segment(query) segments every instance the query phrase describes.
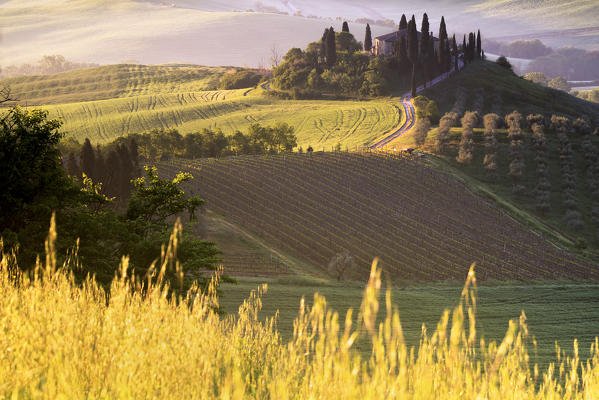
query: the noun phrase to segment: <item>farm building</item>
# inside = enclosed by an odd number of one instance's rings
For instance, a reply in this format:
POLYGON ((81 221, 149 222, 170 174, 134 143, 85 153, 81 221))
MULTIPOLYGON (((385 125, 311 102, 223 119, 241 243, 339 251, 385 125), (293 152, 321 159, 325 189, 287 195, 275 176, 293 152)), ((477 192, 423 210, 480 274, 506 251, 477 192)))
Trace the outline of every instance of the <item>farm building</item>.
MULTIPOLYGON (((407 29, 404 29, 384 35, 375 38, 374 55, 377 56, 391 56, 395 55, 396 49, 398 45, 397 44, 403 36, 407 43, 407 29)), ((433 37, 435 49, 438 51, 439 49, 439 39, 435 37, 431 34, 432 39, 433 37)), ((421 33, 417 32, 418 41, 420 42, 421 33)))

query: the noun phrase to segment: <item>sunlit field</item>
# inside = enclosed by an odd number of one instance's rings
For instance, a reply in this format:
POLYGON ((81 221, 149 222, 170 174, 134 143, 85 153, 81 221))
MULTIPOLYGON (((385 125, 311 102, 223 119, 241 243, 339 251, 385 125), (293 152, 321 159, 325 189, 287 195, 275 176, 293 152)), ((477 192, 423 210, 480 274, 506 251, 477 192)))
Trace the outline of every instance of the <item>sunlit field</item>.
POLYGON ((389 293, 381 293, 381 272, 375 259, 360 308, 341 316, 328 308, 326 298, 316 295, 311 308, 301 304, 293 326, 293 338, 284 341, 277 332, 274 319, 260 322, 261 294, 268 289, 262 286, 246 300, 236 315, 221 317, 212 310, 218 300, 210 294, 202 295, 194 288, 184 297, 173 296, 163 279, 168 268, 180 269, 174 260, 178 234, 176 230, 162 260, 155 266, 153 275, 142 281, 129 277, 126 258, 108 293, 90 280, 78 286, 65 268, 77 266, 76 257, 69 257, 62 268, 57 265, 54 248, 55 230, 52 223, 46 247, 47 254, 31 277, 16 272, 15 259, 3 253, 0 272, 1 308, 0 331, 0 391, 5 398, 275 398, 279 399, 300 398, 388 399, 393 398, 563 398, 590 399, 599 389, 599 354, 595 340, 589 361, 579 359, 576 342, 572 358, 558 358, 545 369, 530 363, 535 344, 527 327, 525 314, 509 323, 505 337, 499 342, 486 342, 477 335, 477 289, 474 269, 470 270, 458 306, 443 313, 436 327, 425 328, 418 349, 406 346, 399 313, 389 293), (368 340, 371 350, 364 355, 354 345, 360 340, 368 340))

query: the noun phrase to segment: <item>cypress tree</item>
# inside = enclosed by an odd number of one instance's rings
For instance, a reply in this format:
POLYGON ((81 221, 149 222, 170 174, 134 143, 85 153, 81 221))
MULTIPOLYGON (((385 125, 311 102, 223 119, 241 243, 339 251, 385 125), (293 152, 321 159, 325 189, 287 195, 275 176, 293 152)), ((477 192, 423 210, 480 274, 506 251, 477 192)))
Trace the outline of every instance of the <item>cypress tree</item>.
POLYGON ((468 58, 469 62, 470 62, 474 61, 476 45, 475 42, 475 36, 474 32, 469 34, 468 43, 468 58))
POLYGON ((447 39, 448 41, 447 31, 445 21, 443 15, 442 17, 439 30, 439 43, 438 64, 442 72, 446 72, 448 70, 447 66, 449 57, 448 46, 447 39))
POLYGON ((136 177, 140 175, 139 161, 139 154, 137 141, 133 137, 129 142, 128 149, 129 147, 129 153, 132 161, 133 167, 134 168, 133 173, 134 177, 136 177))
POLYGON ((454 67, 456 72, 459 71, 459 53, 456 40, 455 33, 453 36, 453 49, 454 63, 454 67))
POLYGON ((74 153, 70 152, 67 157, 66 164, 66 168, 69 175, 73 177, 81 177, 81 172, 74 153))
POLYGON ((429 48, 428 43, 430 35, 430 25, 428 19, 428 15, 424 12, 421 28, 420 47, 421 57, 426 61, 426 54, 429 48))
POLYGON ((320 55, 320 63, 324 65, 326 58, 326 49, 328 33, 330 31, 326 27, 322 37, 320 45, 320 52, 319 57, 320 55))
POLYGON ((445 62, 443 66, 443 72, 447 72, 450 71, 452 62, 451 58, 451 54, 449 40, 447 39, 445 40, 444 53, 444 60, 445 62))
POLYGON ((468 62, 467 53, 466 35, 464 35, 462 47, 462 51, 463 55, 464 63, 466 63, 468 62))
POLYGON ((409 61, 413 64, 417 63, 418 59, 418 42, 416 25, 413 18, 408 24, 407 39, 407 45, 408 55, 409 61))
POLYGON ((416 97, 417 92, 416 81, 416 65, 414 62, 412 65, 411 88, 411 94, 412 98, 416 97))
POLYGON ((101 145, 97 145, 96 149, 95 158, 95 173, 94 180, 99 182, 103 182, 105 180, 106 174, 106 167, 100 146, 101 145))
POLYGON ((477 58, 480 60, 482 60, 482 42, 480 30, 478 30, 478 33, 476 39, 476 46, 477 58))
POLYGON ((131 189, 131 182, 130 182, 133 177, 133 164, 128 150, 126 146, 122 145, 118 145, 117 150, 119 161, 119 165, 120 169, 118 175, 117 173, 119 184, 119 193, 121 197, 126 198, 129 196, 131 189))
POLYGON ((120 170, 119 166, 120 164, 120 160, 117 151, 113 149, 108 154, 106 160, 106 164, 110 166, 109 170, 108 168, 106 179, 103 187, 106 193, 110 196, 118 196, 120 193, 120 170))
POLYGON ((365 39, 364 43, 364 47, 365 51, 370 52, 372 48, 372 38, 371 29, 369 25, 370 24, 367 24, 366 29, 365 39))
POLYGON ((342 27, 342 32, 346 32, 348 33, 350 32, 349 27, 347 21, 344 21, 342 27))
POLYGON ((448 37, 445 20, 444 21, 444 16, 442 16, 439 32, 439 40, 447 39, 448 37))
POLYGON ((95 176, 95 157, 93 148, 89 139, 86 138, 83 145, 81 149, 80 158, 80 163, 81 171, 89 177, 95 176))
POLYGON ((337 60, 336 47, 336 37, 335 32, 333 27, 330 27, 328 33, 326 43, 326 61, 329 68, 331 68, 335 65, 337 60))
POLYGON ((408 51, 407 46, 406 39, 405 35, 401 35, 399 43, 399 48, 397 54, 399 69, 402 74, 408 71, 408 67, 410 63, 408 55, 408 51))
POLYGON ((402 15, 399 26, 399 30, 403 30, 408 28, 408 23, 405 14, 402 14, 402 15))

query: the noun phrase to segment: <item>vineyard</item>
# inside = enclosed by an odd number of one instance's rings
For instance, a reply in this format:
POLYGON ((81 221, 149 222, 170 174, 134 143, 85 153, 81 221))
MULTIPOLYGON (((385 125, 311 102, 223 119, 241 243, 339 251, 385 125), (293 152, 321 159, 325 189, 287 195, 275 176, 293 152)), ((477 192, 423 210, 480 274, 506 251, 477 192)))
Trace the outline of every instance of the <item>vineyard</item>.
POLYGON ((347 251, 357 264, 343 278, 364 280, 368 275, 368 267, 374 257, 380 256, 385 270, 394 281, 403 280, 429 281, 436 280, 463 280, 471 262, 477 262, 479 279, 496 280, 566 279, 598 278, 599 272, 596 266, 561 251, 471 193, 461 184, 410 159, 385 154, 336 152, 310 155, 290 154, 275 156, 209 159, 188 163, 179 160, 159 165, 163 175, 169 176, 181 170, 190 172, 196 177, 189 190, 205 199, 207 208, 251 232, 276 247, 311 263, 325 274, 333 258, 347 251))

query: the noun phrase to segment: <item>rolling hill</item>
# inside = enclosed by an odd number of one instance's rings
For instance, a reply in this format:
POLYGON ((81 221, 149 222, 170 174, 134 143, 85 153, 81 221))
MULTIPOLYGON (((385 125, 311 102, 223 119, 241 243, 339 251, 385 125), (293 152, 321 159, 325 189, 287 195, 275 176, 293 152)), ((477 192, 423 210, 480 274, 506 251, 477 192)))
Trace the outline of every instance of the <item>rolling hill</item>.
MULTIPOLYGON (((567 223, 562 180, 560 141, 556 132, 551 129, 549 120, 553 114, 566 116, 572 119, 584 116, 599 127, 599 106, 574 97, 566 93, 541 86, 520 78, 491 62, 471 64, 453 78, 423 92, 427 96, 438 101, 442 112, 456 110, 460 117, 467 111, 476 111, 481 117, 488 113, 497 113, 503 120, 507 114, 516 110, 526 118, 529 114, 541 114, 545 119, 545 125, 547 178, 550 185, 548 210, 539 210, 536 190, 539 179, 537 175, 537 155, 530 127, 523 123, 523 173, 519 183, 524 189, 523 193, 513 193, 514 181, 509 177, 512 148, 505 125, 496 130, 497 146, 497 179, 490 179, 484 168, 484 160, 487 153, 482 118, 474 128, 472 161, 469 165, 457 163, 458 147, 463 132, 460 123, 451 128, 448 147, 440 153, 436 147, 439 129, 435 128, 429 133, 425 144, 419 149, 432 155, 431 162, 434 167, 457 178, 478 194, 491 199, 519 220, 536 229, 540 229, 571 246, 577 243, 596 250, 599 244, 594 214, 594 198, 589 176, 594 167, 585 152, 583 135, 571 131, 568 135, 569 146, 573 149, 573 172, 576 181, 575 200, 583 225, 575 228, 567 223), (465 95, 463 104, 455 103, 460 91, 465 95)), ((389 147, 417 147, 411 134, 390 143, 389 147)), ((599 146, 599 138, 589 135, 588 139, 591 146, 599 146)))
POLYGON ((207 208, 278 248, 310 263, 320 270, 320 276, 331 276, 326 270, 332 257, 347 250, 357 263, 344 278, 362 280, 368 278, 370 262, 379 255, 392 282, 415 281, 463 280, 472 261, 479 264, 477 276, 485 280, 577 279, 599 277, 599 271, 595 265, 560 250, 505 214, 469 192, 462 184, 415 161, 387 155, 338 152, 339 153, 291 154, 274 156, 209 159, 193 162, 176 161, 158 166, 165 177, 182 170, 191 172, 195 177, 188 189, 206 200, 207 208))
POLYGON ((351 100, 283 100, 270 96, 261 87, 236 90, 216 90, 220 77, 231 68, 182 65, 147 66, 127 65, 116 65, 71 71, 53 75, 13 78, 0 81, 0 86, 10 86, 14 96, 27 105, 48 104, 42 107, 49 111, 52 118, 61 118, 64 124, 63 129, 67 136, 83 141, 86 137, 95 142, 103 143, 130 133, 139 133, 155 129, 177 129, 182 133, 198 132, 204 128, 220 129, 227 135, 234 134, 237 130, 244 131, 253 123, 271 125, 277 122, 286 122, 295 128, 299 146, 329 149, 339 144, 344 148, 361 147, 396 128, 404 117, 402 111, 393 99, 351 100))

